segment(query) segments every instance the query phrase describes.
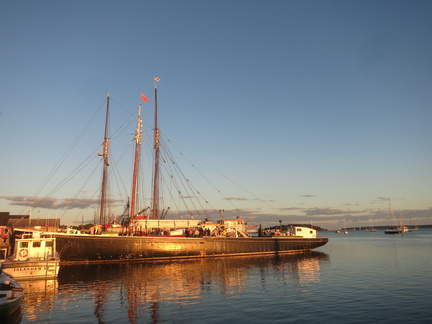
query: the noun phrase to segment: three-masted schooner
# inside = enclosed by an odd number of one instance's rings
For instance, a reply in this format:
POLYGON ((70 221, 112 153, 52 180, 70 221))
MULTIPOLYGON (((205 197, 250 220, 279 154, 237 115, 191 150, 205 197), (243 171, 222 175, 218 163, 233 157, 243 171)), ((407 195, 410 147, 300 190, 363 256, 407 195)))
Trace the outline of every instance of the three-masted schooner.
MULTIPOLYGON (((215 223, 207 219, 205 221, 193 219, 185 220, 169 220, 160 215, 158 210, 159 190, 159 140, 157 94, 157 86, 155 82, 154 157, 154 173, 152 189, 152 206, 148 217, 140 216, 136 209, 138 166, 142 133, 141 104, 138 109, 137 126, 134 138, 135 142, 134 165, 131 200, 129 211, 129 216, 119 231, 110 233, 86 234, 48 233, 57 239, 56 247, 60 255, 61 263, 68 263, 115 262, 133 260, 143 260, 210 257, 236 255, 270 254, 291 252, 305 252, 319 247, 329 242, 327 237, 318 237, 316 230, 304 227, 293 227, 283 235, 273 236, 262 236, 252 237, 247 233, 245 221, 238 218, 231 220, 223 219, 215 223)), ((108 95, 104 142, 102 156, 104 164, 100 214, 99 221, 102 229, 107 222, 104 214, 106 199, 106 181, 108 162, 108 137, 107 128, 109 109, 109 97, 108 95)))

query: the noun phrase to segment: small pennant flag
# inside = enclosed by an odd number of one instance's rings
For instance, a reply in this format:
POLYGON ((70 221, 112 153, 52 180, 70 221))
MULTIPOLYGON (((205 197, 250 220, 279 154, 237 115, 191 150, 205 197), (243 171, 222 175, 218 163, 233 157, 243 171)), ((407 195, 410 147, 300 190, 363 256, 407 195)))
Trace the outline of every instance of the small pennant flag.
POLYGON ((160 80, 160 78, 156 77, 154 77, 154 80, 157 82, 161 81, 160 80))
POLYGON ((146 101, 144 102, 149 102, 149 100, 142 92, 141 95, 141 100, 146 101))

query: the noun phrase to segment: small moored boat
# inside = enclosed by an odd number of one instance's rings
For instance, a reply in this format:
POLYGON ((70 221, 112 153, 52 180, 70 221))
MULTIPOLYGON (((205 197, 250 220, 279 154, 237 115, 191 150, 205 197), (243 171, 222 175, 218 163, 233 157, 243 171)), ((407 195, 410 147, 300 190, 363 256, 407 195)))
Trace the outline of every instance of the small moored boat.
POLYGON ((387 229, 386 229, 384 233, 387 234, 398 234, 402 233, 402 230, 398 229, 400 228, 395 227, 391 227, 387 229))
POLYGON ((20 284, 8 276, 4 273, 0 273, 0 318, 3 318, 17 311, 20 306, 22 300, 23 294, 23 288, 19 285, 20 284))

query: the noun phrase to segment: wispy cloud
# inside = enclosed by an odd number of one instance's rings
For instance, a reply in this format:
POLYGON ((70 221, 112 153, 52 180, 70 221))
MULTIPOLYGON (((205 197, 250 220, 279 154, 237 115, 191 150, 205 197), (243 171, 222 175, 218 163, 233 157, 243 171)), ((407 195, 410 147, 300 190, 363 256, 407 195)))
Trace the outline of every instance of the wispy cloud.
POLYGON ((287 211, 298 210, 302 210, 302 208, 296 207, 285 207, 283 208, 279 208, 276 210, 283 211, 287 211))
MULTIPOLYGON (((311 209, 308 209, 304 210, 304 213, 309 216, 318 215, 337 215, 350 214, 354 211, 348 210, 350 211, 346 210, 327 208, 315 208, 311 209)), ((356 212, 354 212, 354 213, 358 213, 356 212)))
MULTIPOLYGON (((5 199, 10 201, 10 205, 34 208, 55 209, 85 209, 91 207, 96 206, 101 202, 97 199, 89 199, 71 198, 59 199, 51 197, 38 197, 18 196, 10 197, 4 196, 0 199, 5 199)), ((120 201, 111 201, 111 203, 116 203, 120 201)))
POLYGON ((223 199, 226 200, 231 200, 240 201, 244 201, 249 200, 248 198, 236 197, 227 197, 223 199))
POLYGON ((389 201, 392 199, 388 197, 377 197, 376 200, 379 201, 389 201))
POLYGON ((181 197, 180 195, 180 198, 185 199, 192 199, 196 197, 194 196, 186 196, 182 195, 181 197))

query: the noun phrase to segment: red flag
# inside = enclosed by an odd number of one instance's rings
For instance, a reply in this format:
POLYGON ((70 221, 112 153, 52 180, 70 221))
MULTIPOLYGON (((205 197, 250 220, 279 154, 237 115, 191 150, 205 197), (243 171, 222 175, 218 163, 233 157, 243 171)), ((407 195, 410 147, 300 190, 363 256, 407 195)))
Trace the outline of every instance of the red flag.
POLYGON ((149 102, 148 98, 142 93, 141 94, 141 100, 146 101, 144 102, 149 102))

